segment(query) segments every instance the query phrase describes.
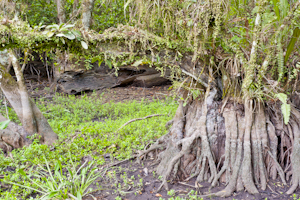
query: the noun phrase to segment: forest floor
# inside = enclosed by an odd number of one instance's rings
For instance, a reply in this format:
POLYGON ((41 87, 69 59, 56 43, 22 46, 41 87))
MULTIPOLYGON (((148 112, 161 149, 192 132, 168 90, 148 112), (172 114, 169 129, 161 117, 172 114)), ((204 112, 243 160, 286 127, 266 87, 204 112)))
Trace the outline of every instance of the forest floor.
MULTIPOLYGON (((96 159, 98 169, 103 176, 97 178, 89 187, 95 191, 84 197, 85 200, 130 200, 134 199, 141 200, 157 200, 167 199, 172 200, 195 199, 225 199, 223 198, 204 196, 224 189, 225 185, 221 183, 216 188, 210 188, 210 184, 205 182, 195 185, 195 178, 186 182, 176 181, 169 183, 170 191, 163 189, 159 192, 155 191, 160 186, 162 177, 157 176, 155 172, 154 158, 148 158, 139 165, 135 159, 130 159, 138 150, 142 150, 145 146, 149 146, 153 141, 166 132, 164 124, 171 119, 177 106, 176 101, 172 97, 174 92, 170 89, 170 85, 159 86, 151 88, 132 87, 130 86, 107 89, 70 97, 63 95, 58 96, 50 90, 50 85, 45 83, 28 86, 31 96, 36 99, 38 105, 47 118, 54 131, 61 134, 59 144, 54 148, 49 150, 44 147, 35 145, 31 149, 33 155, 29 155, 21 151, 6 155, 3 159, 10 168, 0 166, 7 174, 8 178, 16 174, 19 163, 26 161, 25 165, 31 166, 42 161, 35 152, 43 151, 49 162, 55 163, 58 157, 64 163, 68 162, 68 155, 63 153, 69 151, 72 155, 74 160, 78 160, 79 165, 83 163, 84 159, 96 159), (143 120, 124 127, 122 131, 116 131, 123 124, 132 119, 156 113, 166 115, 166 117, 160 117, 143 120), (31 160, 32 164, 27 164, 31 156, 31 160), (111 133, 107 138, 106 133, 111 133), (150 130, 154 130, 153 134, 150 130)), ((235 193, 226 199, 297 199, 300 197, 299 188, 296 195, 285 195, 289 185, 284 187, 279 180, 274 181, 270 180, 265 191, 260 190, 260 194, 256 196, 251 195, 244 191, 235 193)), ((4 189, 2 195, 0 186, 0 199, 16 199, 8 197, 9 190, 4 189)), ((20 188, 14 188, 10 190, 11 194, 20 192, 20 188)), ((27 198, 37 196, 27 191, 27 198)), ((30 173, 31 169, 25 172, 30 173)))

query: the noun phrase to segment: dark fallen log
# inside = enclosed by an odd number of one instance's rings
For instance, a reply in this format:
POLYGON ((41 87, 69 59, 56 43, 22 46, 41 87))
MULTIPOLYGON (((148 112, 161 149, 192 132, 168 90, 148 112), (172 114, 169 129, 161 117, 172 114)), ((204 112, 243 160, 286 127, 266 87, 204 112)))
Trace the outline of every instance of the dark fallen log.
POLYGON ((109 71, 97 68, 88 71, 84 70, 78 71, 66 71, 60 75, 57 81, 57 87, 59 91, 69 94, 76 94, 80 93, 84 91, 90 91, 116 87, 119 86, 124 86, 132 84, 136 86, 145 87, 149 87, 161 85, 169 82, 167 77, 162 77, 160 72, 159 72, 153 68, 147 67, 136 68, 136 67, 133 68, 129 66, 123 66, 116 74, 113 69, 109 71))

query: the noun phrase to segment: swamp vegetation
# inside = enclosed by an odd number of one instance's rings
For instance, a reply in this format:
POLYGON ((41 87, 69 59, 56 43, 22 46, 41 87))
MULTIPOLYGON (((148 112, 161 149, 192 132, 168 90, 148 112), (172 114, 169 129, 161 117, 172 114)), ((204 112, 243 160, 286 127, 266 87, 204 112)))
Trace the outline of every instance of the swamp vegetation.
POLYGON ((113 8, 119 1, 95 1, 91 0, 73 1, 57 0, 57 18, 40 21, 28 14, 23 14, 28 7, 34 11, 36 1, 30 4, 26 1, 19 3, 4 1, 0 29, 0 48, 10 56, 17 81, 13 79, 4 66, 9 63, 2 63, 0 87, 14 109, 23 126, 18 128, 23 130, 19 141, 7 142, 14 148, 22 146, 27 142, 26 137, 37 133, 41 136, 41 142, 55 145, 59 132, 53 131, 42 113, 28 97, 21 71, 19 61, 26 63, 26 52, 46 53, 54 62, 62 54, 68 54, 70 59, 85 60, 86 68, 90 68, 90 63, 103 62, 117 70, 120 66, 127 65, 138 67, 144 65, 160 70, 163 75, 168 73, 179 98, 179 104, 168 132, 136 156, 139 161, 155 153, 157 166, 156 173, 160 176, 162 182, 158 190, 164 189, 169 190, 169 180, 187 180, 196 177, 196 184, 205 181, 211 183, 212 188, 221 182, 226 184, 226 188, 209 196, 227 197, 238 191, 246 191, 251 194, 259 194, 258 188, 265 191, 269 180, 279 179, 283 185, 290 184, 287 194, 293 194, 300 186, 300 173, 296 173, 300 166, 300 132, 299 71, 300 65, 299 52, 300 18, 300 1, 288 0, 257 1, 223 0, 212 1, 208 0, 134 0, 122 1, 120 10, 113 8), (119 25, 115 24, 113 20, 104 22, 99 13, 109 14, 105 11, 107 6, 116 16, 120 16, 117 21, 119 25), (14 49, 21 49, 24 53, 24 58, 17 60, 14 49))

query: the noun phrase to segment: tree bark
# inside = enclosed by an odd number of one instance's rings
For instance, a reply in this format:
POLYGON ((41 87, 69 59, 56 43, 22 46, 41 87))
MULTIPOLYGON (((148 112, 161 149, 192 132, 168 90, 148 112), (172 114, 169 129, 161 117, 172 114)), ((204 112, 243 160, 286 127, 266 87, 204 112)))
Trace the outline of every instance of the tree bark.
POLYGON ((56 0, 57 8, 57 16, 59 20, 59 24, 65 23, 66 21, 66 17, 64 8, 65 4, 65 0, 56 0))
POLYGON ((82 3, 82 12, 81 21, 82 25, 85 30, 88 30, 91 24, 92 17, 92 13, 94 5, 94 0, 83 0, 82 3))
MULTIPOLYGON (((9 55, 14 65, 14 67, 18 82, 16 82, 12 76, 7 72, 6 68, 0 65, 0 87, 6 97, 14 109, 22 124, 25 130, 20 134, 25 142, 26 141, 26 137, 31 135, 37 132, 41 137, 41 141, 47 144, 51 145, 56 141, 58 137, 56 133, 55 134, 46 119, 38 108, 34 103, 29 97, 22 73, 21 74, 20 66, 16 57, 11 49, 9 55)), ((19 145, 22 146, 22 144, 19 145)))
POLYGON ((17 82, 19 90, 19 93, 21 97, 22 111, 22 123, 26 130, 30 135, 32 135, 37 132, 35 119, 31 105, 30 98, 28 94, 23 75, 21 68, 14 51, 10 49, 9 52, 9 56, 17 78, 17 82))

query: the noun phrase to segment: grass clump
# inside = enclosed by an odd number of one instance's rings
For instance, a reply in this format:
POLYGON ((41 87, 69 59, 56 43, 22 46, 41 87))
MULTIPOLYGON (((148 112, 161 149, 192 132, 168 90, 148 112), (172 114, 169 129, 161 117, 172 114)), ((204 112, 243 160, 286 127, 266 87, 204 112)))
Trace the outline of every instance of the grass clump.
MULTIPOLYGON (((59 185, 67 182, 71 172, 65 169, 74 169, 83 165, 83 158, 88 156, 90 160, 87 166, 92 162, 96 165, 101 165, 105 163, 104 156, 108 154, 113 158, 120 160, 128 158, 132 156, 136 150, 143 149, 146 144, 153 141, 166 133, 165 123, 172 118, 176 110, 177 104, 173 99, 147 101, 149 100, 134 101, 119 103, 112 102, 104 104, 102 98, 98 98, 96 94, 89 96, 85 95, 79 96, 69 96, 57 95, 50 101, 39 99, 36 103, 47 119, 52 128, 59 136, 59 140, 52 148, 46 145, 40 144, 37 138, 30 146, 14 150, 7 155, 0 152, 0 171, 3 176, 0 187, 0 199, 29 199, 38 196, 46 195, 47 193, 36 192, 36 190, 41 190, 40 185, 51 184, 55 181, 59 185), (162 114, 162 116, 145 119, 131 123, 116 132, 123 124, 132 119, 144 117, 153 114, 162 114), (51 175, 48 179, 42 178, 40 172, 50 175, 51 172, 57 177, 52 180, 51 175), (4 182, 15 183, 9 188, 3 187, 4 182), (40 182, 39 186, 31 183, 32 181, 40 182), (61 174, 60 167, 62 167, 65 172, 61 174)), ((8 109, 9 115, 11 120, 16 119, 16 115, 12 110, 8 109)), ((55 193, 55 187, 52 194, 63 196, 61 193, 55 193)), ((5 108, 1 108, 1 112, 5 114, 5 108)), ((77 193, 73 193, 67 192, 76 197, 77 193)))

